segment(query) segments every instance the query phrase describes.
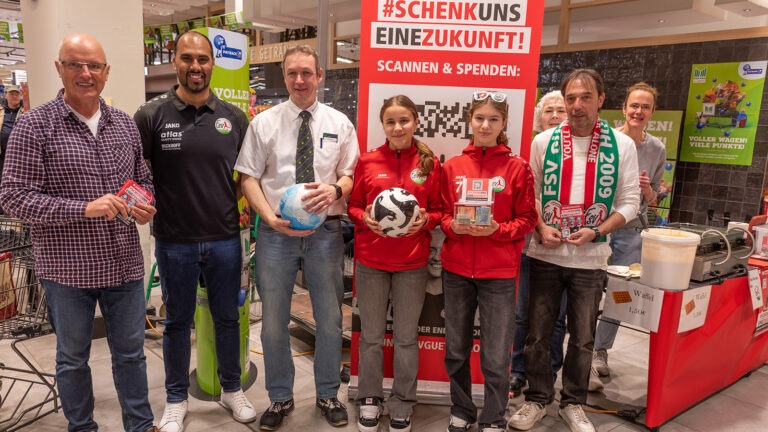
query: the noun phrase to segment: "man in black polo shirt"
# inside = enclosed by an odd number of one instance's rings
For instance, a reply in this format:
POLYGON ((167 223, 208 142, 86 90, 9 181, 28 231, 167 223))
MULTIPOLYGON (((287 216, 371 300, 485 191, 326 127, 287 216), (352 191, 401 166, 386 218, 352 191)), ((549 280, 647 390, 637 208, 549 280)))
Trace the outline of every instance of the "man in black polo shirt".
POLYGON ((223 391, 221 401, 237 421, 245 423, 255 420, 257 413, 242 391, 240 384, 238 301, 242 260, 238 218, 236 183, 233 179, 233 169, 249 120, 240 109, 218 98, 209 87, 214 60, 211 42, 204 36, 194 31, 180 35, 175 44, 176 51, 172 61, 179 83, 167 93, 153 99, 142 106, 134 116, 142 137, 145 157, 150 163, 156 195, 157 207, 154 229, 156 240, 155 254, 159 268, 166 315, 163 348, 166 377, 167 404, 159 426, 162 432, 182 432, 187 408, 190 353, 190 327, 194 317, 198 281, 201 273, 206 283, 209 303, 215 329, 215 342, 219 376, 223 391))

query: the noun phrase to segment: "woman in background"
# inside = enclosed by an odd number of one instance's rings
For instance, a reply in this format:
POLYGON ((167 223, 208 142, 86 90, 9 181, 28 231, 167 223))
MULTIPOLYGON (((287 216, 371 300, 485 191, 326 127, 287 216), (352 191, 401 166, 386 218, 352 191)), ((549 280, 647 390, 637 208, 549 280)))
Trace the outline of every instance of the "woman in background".
MULTIPOLYGON (((656 108, 657 90, 643 81, 628 87, 622 109, 625 117, 625 122, 618 130, 629 136, 635 142, 638 159, 639 182, 642 196, 637 218, 628 222, 621 228, 610 234, 610 244, 612 251, 609 264, 625 266, 640 262, 642 243, 640 232, 647 224, 647 205, 657 200, 657 192, 660 188, 666 160, 666 148, 657 137, 645 132, 645 127, 651 119, 656 108)), ((596 330, 591 373, 604 377, 610 375, 607 350, 612 348, 617 334, 619 321, 602 316, 596 330)), ((590 390, 602 387, 600 382, 593 379, 590 383, 590 390)))

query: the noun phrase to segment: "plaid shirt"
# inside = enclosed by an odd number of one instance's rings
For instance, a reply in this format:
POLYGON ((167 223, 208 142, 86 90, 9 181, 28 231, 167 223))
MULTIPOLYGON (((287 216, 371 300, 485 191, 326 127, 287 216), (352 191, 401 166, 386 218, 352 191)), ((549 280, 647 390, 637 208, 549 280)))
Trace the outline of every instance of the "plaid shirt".
POLYGON ((153 192, 148 170, 143 159, 140 135, 132 118, 123 112, 107 105, 100 99, 101 117, 98 124, 98 137, 94 137, 87 125, 78 119, 65 103, 62 89, 56 98, 20 117, 9 140, 0 189, 0 205, 8 213, 31 224, 37 277, 80 288, 97 288, 118 285, 144 278, 143 258, 136 227, 127 225, 116 219, 108 221, 104 218, 85 218, 86 204, 108 193, 117 193, 126 180, 131 179, 153 192))

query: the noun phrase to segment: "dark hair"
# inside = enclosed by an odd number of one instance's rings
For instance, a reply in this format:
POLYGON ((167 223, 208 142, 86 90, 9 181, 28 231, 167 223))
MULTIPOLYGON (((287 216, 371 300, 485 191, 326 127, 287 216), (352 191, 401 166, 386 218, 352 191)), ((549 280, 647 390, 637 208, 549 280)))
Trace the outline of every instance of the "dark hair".
POLYGON ((657 103, 658 93, 656 88, 644 82, 639 82, 627 88, 625 98, 622 106, 626 109, 628 99, 631 94, 635 91, 643 91, 647 92, 651 94, 653 98, 653 109, 655 110, 657 103))
POLYGON ((594 85, 594 88, 597 92, 598 96, 605 94, 603 78, 601 76, 596 70, 587 68, 581 68, 573 71, 562 81, 560 90, 564 97, 567 95, 566 90, 572 81, 579 80, 588 88, 592 87, 591 81, 594 85))
POLYGON ((314 58, 316 71, 320 71, 320 66, 319 57, 316 50, 311 47, 310 45, 301 44, 288 48, 285 52, 281 66, 284 73, 285 69, 285 61, 288 56, 299 53, 307 55, 310 55, 314 58))
POLYGON ((508 144, 508 138, 505 132, 505 130, 508 118, 508 112, 509 108, 506 100, 502 102, 495 102, 491 96, 485 99, 480 101, 473 99, 467 114, 468 114, 467 121, 471 123, 471 119, 474 112, 482 105, 489 104, 499 111, 502 115, 504 127, 497 138, 497 144, 508 144))
MULTIPOLYGON (((417 106, 411 99, 403 95, 396 95, 385 100, 380 110, 380 121, 383 122, 385 111, 389 108, 395 106, 400 106, 406 108, 412 115, 416 122, 419 118, 417 106)), ((434 165, 434 153, 426 144, 414 138, 413 140, 418 152, 420 160, 420 173, 423 177, 429 175, 433 169, 434 165)))
POLYGON ((195 30, 194 30, 179 34, 174 41, 173 49, 174 51, 174 57, 175 57, 179 43, 182 37, 189 35, 193 35, 202 37, 208 44, 210 50, 210 54, 213 59, 214 52, 213 47, 211 42, 206 35, 202 34, 195 30))

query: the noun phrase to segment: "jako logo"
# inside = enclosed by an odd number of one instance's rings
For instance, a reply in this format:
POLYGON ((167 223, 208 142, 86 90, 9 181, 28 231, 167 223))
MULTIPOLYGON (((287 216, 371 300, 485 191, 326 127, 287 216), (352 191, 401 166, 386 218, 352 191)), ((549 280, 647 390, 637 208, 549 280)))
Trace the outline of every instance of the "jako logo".
POLYGON ((242 60, 242 50, 228 47, 226 41, 225 37, 221 35, 216 35, 214 38, 213 44, 216 49, 215 58, 228 58, 238 60, 242 60))

